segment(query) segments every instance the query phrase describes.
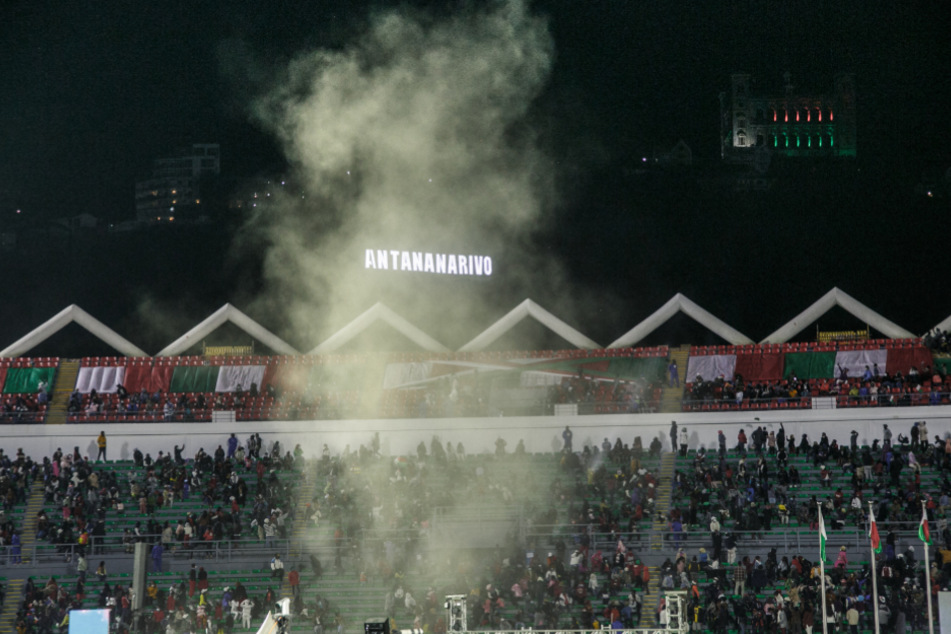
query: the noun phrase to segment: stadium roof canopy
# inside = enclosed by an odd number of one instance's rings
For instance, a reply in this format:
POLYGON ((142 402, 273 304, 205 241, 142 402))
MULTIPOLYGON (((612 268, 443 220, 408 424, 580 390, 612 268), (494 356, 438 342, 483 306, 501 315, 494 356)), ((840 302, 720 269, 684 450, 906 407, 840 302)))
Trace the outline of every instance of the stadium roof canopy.
MULTIPOLYGON (((785 343, 830 310, 838 306, 889 338, 911 338, 915 335, 887 319, 838 288, 832 289, 790 321, 764 339, 760 343, 785 343)), ((21 356, 73 322, 82 326, 102 341, 126 356, 148 356, 145 352, 90 315, 77 305, 71 305, 0 352, 0 356, 9 357, 21 356)), ((726 341, 734 345, 751 344, 752 340, 683 295, 678 293, 657 310, 607 347, 612 348, 634 346, 678 313, 684 313, 726 341)), ((596 349, 598 344, 530 299, 526 299, 462 347, 460 351, 480 351, 486 348, 526 318, 532 318, 577 348, 596 349)), ((320 354, 335 351, 358 336, 379 320, 386 323, 423 349, 432 352, 447 352, 448 348, 382 303, 377 303, 311 350, 308 354, 320 354)), ((277 353, 295 355, 300 353, 284 341, 230 304, 226 304, 159 352, 156 356, 173 356, 182 354, 224 323, 230 322, 277 353)), ((935 326, 942 329, 951 329, 951 315, 935 326)))
POLYGON ((752 340, 710 313, 680 293, 678 293, 651 315, 611 344, 609 348, 627 347, 632 346, 643 339, 678 313, 683 312, 725 340, 734 345, 751 344, 752 340))
POLYGON ((71 323, 76 323, 83 327, 104 342, 126 356, 147 356, 145 352, 121 336, 78 306, 74 304, 67 307, 44 323, 0 352, 1 357, 12 357, 21 356, 71 323))
POLYGON ((203 338, 225 323, 230 322, 267 346, 272 350, 280 354, 297 355, 298 351, 229 303, 224 305, 186 333, 159 352, 156 356, 175 356, 183 353, 196 344, 203 338))
POLYGON ((834 287, 799 315, 763 340, 761 343, 782 343, 786 342, 835 306, 839 306, 857 318, 863 321, 873 328, 890 338, 910 338, 915 337, 912 333, 900 327, 866 306, 838 288, 834 287))
POLYGON ((596 349, 601 346, 546 310, 530 299, 526 299, 475 338, 460 348, 461 351, 479 351, 483 350, 527 317, 531 317, 578 348, 587 349, 596 349))
POLYGON ((378 302, 333 335, 310 351, 310 354, 320 354, 334 351, 353 339, 377 321, 383 321, 424 349, 431 352, 443 352, 450 351, 447 347, 435 340, 420 329, 382 303, 378 302))

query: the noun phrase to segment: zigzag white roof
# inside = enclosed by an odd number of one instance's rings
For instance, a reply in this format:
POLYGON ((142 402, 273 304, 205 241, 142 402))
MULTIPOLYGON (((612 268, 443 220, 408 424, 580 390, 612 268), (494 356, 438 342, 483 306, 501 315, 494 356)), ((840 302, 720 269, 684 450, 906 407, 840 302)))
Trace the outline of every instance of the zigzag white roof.
MULTIPOLYGON (((779 329, 764 339, 761 343, 782 343, 786 342, 835 306, 839 306, 851 314, 890 338, 913 338, 913 334, 885 318, 838 288, 834 287, 805 310, 779 329)), ((946 321, 951 323, 951 316, 946 321)))
MULTIPOLYGON (((889 338, 912 338, 913 334, 881 316, 840 289, 833 288, 796 317, 764 339, 761 343, 782 343, 789 340, 832 308, 839 306, 889 338)), ((73 321, 82 326, 102 341, 126 356, 148 356, 146 353, 76 305, 71 305, 0 352, 0 356, 10 357, 23 355, 73 321)), ((611 348, 632 346, 643 339, 679 312, 684 313, 732 344, 750 344, 751 340, 683 295, 678 293, 651 315, 611 344, 611 348)), ((225 305, 159 352, 158 356, 180 355, 228 320, 276 352, 282 354, 300 354, 294 348, 230 304, 225 305)), ((599 348, 598 344, 549 312, 530 299, 526 299, 459 350, 475 351, 484 349, 528 316, 533 318, 578 348, 599 348)), ((312 354, 333 351, 357 336, 378 320, 385 322, 425 350, 436 352, 449 351, 446 347, 383 304, 377 303, 312 350, 312 354)), ((935 326, 944 330, 951 329, 951 315, 935 326)))
POLYGON ((299 354, 295 349, 229 303, 223 306, 161 351, 155 356, 173 356, 182 354, 220 326, 229 321, 277 353, 292 355, 299 354))
POLYGON ((41 343, 69 324, 74 322, 83 327, 101 340, 126 356, 147 356, 146 353, 95 318, 78 306, 74 304, 67 307, 38 327, 0 352, 1 357, 14 357, 22 355, 41 343))
POLYGON ((749 344, 754 342, 750 339, 707 311, 680 293, 677 293, 660 308, 636 326, 609 345, 609 348, 625 347, 632 346, 643 339, 679 312, 683 312, 730 343, 736 345, 749 344))
POLYGON ((459 351, 479 351, 484 349, 528 316, 533 318, 566 340, 579 348, 592 349, 600 348, 598 344, 550 313, 530 299, 526 299, 472 340, 463 346, 459 351))
POLYGON ((450 350, 440 343, 385 305, 378 302, 333 335, 313 349, 309 354, 330 353, 354 338, 377 321, 383 321, 424 349, 433 352, 445 352, 450 350))

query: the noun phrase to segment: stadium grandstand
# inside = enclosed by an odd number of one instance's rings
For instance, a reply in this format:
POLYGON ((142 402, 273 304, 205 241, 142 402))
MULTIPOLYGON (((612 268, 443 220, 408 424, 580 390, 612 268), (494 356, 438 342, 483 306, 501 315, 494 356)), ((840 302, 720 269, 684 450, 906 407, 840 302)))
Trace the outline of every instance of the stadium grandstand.
POLYGON ((457 351, 449 350, 380 304, 307 353, 295 350, 233 307, 227 305, 151 357, 74 305, 0 352, 3 434, 0 474, 3 602, 0 632, 66 632, 70 609, 108 609, 115 632, 253 632, 284 599, 288 632, 355 632, 370 622, 421 632, 539 630, 764 631, 819 631, 824 613, 835 631, 924 632, 951 584, 951 413, 947 321, 916 337, 836 289, 757 344, 680 295, 608 346, 600 346, 528 299, 457 351), (30 357, 30 349, 74 321, 121 354, 76 358, 30 357), (637 345, 676 312, 684 312, 725 341, 715 346, 637 345), (534 318, 568 342, 566 349, 498 351, 489 346, 524 318, 534 318), (415 352, 341 352, 342 346, 381 319, 419 346, 415 352), (843 307, 865 325, 863 330, 819 333, 814 341, 792 340, 831 306, 843 307), (229 321, 272 351, 261 355, 246 346, 199 347, 204 337, 229 321), (135 557, 147 571, 141 594, 132 593, 135 557))

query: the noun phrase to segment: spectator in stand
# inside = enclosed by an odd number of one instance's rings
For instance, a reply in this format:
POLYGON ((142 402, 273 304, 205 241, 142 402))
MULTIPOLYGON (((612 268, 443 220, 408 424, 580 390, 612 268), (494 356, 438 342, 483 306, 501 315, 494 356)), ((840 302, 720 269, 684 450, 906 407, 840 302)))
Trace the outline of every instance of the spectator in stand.
POLYGON ((668 366, 668 372, 669 378, 668 387, 680 387, 679 371, 676 360, 672 358, 668 366))
POLYGON ((97 457, 97 461, 107 461, 107 439, 104 431, 101 431, 97 439, 97 444, 98 450, 97 457))

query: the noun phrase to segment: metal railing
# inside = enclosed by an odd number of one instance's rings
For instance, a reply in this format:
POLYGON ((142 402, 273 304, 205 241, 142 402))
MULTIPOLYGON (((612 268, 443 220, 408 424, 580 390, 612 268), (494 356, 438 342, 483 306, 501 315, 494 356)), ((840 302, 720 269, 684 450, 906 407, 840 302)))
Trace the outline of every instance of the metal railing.
MULTIPOLYGON (((164 550, 162 557, 163 561, 194 560, 208 559, 217 562, 228 562, 238 559, 245 560, 260 557, 262 562, 268 562, 276 554, 280 554, 283 559, 287 559, 293 545, 290 539, 275 539, 266 544, 256 541, 225 540, 204 542, 194 542, 186 546, 177 541, 164 550)), ((121 537, 109 536, 98 541, 95 537, 85 546, 74 544, 54 544, 38 541, 30 546, 22 547, 18 556, 10 546, 0 547, 0 564, 8 565, 28 561, 32 564, 62 564, 76 561, 81 548, 89 556, 112 558, 119 556, 131 556, 135 544, 124 544, 121 537)), ((144 540, 151 545, 157 540, 158 535, 153 538, 144 540)))
MULTIPOLYGON (((711 533, 707 530, 684 531, 677 533, 664 529, 663 533, 663 548, 659 551, 651 551, 652 537, 656 535, 655 531, 608 533, 589 533, 590 543, 589 552, 601 551, 605 553, 613 553, 620 539, 628 549, 644 554, 671 555, 681 548, 694 554, 700 548, 711 548, 712 540, 711 533)), ((774 547, 783 554, 817 553, 819 548, 818 530, 805 527, 790 527, 777 522, 771 531, 734 530, 728 527, 723 527, 722 534, 732 533, 737 537, 739 558, 748 553, 760 554, 766 549, 774 547)), ((851 550, 856 549, 856 559, 867 559, 870 540, 865 526, 849 526, 834 530, 829 523, 827 530, 830 551, 844 545, 851 550)), ((897 545, 919 544, 916 520, 901 522, 876 522, 880 533, 884 537, 891 532, 895 532, 896 554, 904 550, 897 545)), ((538 543, 581 534, 580 526, 553 525, 534 525, 525 535, 527 541, 538 543)))

